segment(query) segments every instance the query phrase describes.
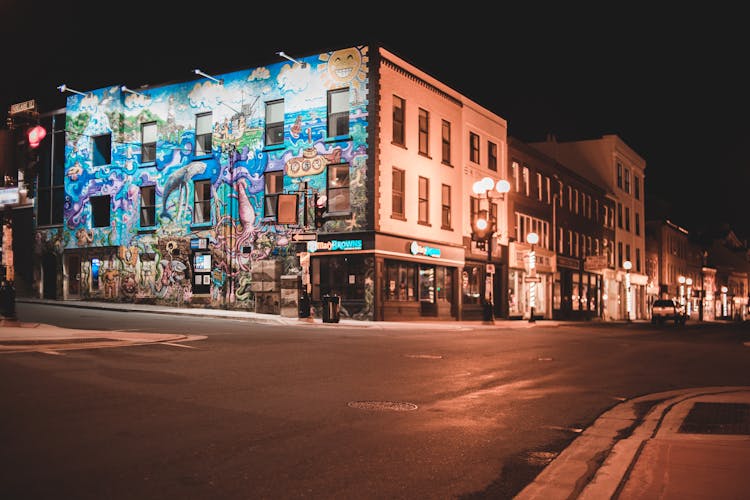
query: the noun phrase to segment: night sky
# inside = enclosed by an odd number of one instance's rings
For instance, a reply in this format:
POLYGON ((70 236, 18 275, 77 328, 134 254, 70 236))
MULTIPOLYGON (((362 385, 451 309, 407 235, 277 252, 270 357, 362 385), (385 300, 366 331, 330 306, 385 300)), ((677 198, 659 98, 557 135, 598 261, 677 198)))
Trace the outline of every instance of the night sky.
POLYGON ((300 57, 355 44, 376 42, 507 120, 510 135, 531 143, 554 133, 560 141, 597 138, 605 134, 617 134, 646 161, 646 217, 664 216, 693 231, 727 224, 744 237, 750 236, 750 161, 746 150, 750 142, 750 89, 748 32, 742 12, 712 7, 688 12, 686 4, 679 4, 680 12, 655 12, 627 3, 617 10, 569 10, 569 6, 546 7, 464 2, 451 6, 423 3, 407 10, 403 3, 374 2, 346 3, 269 4, 280 9, 233 10, 229 2, 200 4, 200 9, 173 1, 170 8, 157 2, 55 2, 0 0, 3 70, 0 80, 0 115, 4 118, 10 104, 36 98, 40 111, 65 107, 65 96, 55 89, 63 83, 82 92, 120 83, 133 87, 193 79, 193 67, 214 75, 278 61, 277 51, 300 57))

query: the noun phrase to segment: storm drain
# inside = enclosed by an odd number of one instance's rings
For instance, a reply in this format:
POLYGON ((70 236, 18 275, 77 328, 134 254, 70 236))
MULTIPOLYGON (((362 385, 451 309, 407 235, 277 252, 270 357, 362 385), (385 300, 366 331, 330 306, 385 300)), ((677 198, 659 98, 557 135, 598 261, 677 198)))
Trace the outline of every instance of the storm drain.
POLYGON ((703 434, 717 434, 750 435, 750 404, 734 403, 714 403, 696 402, 681 425, 678 432, 682 433, 703 434))
POLYGON ((366 410, 381 411, 410 411, 415 410, 419 407, 415 404, 406 402, 376 401, 353 401, 348 403, 349 407, 366 410))

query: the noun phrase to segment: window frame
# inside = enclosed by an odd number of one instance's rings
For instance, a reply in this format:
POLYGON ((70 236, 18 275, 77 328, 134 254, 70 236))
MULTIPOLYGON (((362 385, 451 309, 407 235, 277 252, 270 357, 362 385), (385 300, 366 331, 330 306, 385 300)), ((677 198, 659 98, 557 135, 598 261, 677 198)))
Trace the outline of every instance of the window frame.
POLYGON ((429 214, 429 178, 421 176, 419 176, 418 185, 418 223, 424 225, 430 225, 429 214))
POLYGON ((349 115, 349 86, 343 88, 328 90, 327 95, 327 137, 334 137, 349 136, 350 132, 349 115), (337 101, 336 97, 342 94, 346 94, 346 106, 339 111, 336 105, 337 101), (345 127, 341 124, 345 123, 345 127))
POLYGON ((487 140, 488 158, 488 168, 489 170, 497 172, 498 164, 497 165, 498 159, 497 155, 498 149, 497 143, 487 140))
POLYGON ((392 197, 391 216, 398 219, 405 220, 405 170, 396 167, 392 167, 392 197), (400 212, 397 208, 400 201, 400 212), (400 182, 397 183, 397 177, 400 182))
POLYGON ((284 179, 284 170, 277 170, 275 171, 269 171, 264 173, 264 206, 263 219, 270 220, 275 220, 277 217, 278 201, 278 195, 283 193, 284 179))
POLYGON ((328 212, 333 214, 338 213, 347 213, 351 212, 351 193, 350 189, 351 185, 351 171, 349 163, 335 163, 328 165, 327 170, 326 186, 327 192, 327 202, 328 212), (339 191, 346 194, 340 198, 345 201, 345 207, 338 204, 339 191), (345 176, 339 176, 337 172, 345 172, 345 176))
POLYGON ((94 167, 110 165, 112 161, 112 135, 110 131, 109 133, 96 135, 92 136, 92 166, 94 167))
POLYGON ((212 196, 211 183, 209 179, 193 180, 193 205, 192 224, 195 225, 212 224, 212 215, 211 211, 212 203, 212 196), (207 186, 208 198, 205 197, 206 191, 205 189, 199 189, 199 187, 207 186), (202 216, 198 217, 199 212, 202 216), (206 210, 209 212, 206 214, 206 210))
POLYGON ((469 160, 474 163, 480 164, 480 139, 479 135, 473 132, 469 132, 469 160))
POLYGON ((204 112, 195 115, 195 132, 194 155, 196 157, 203 157, 212 155, 213 139, 213 135, 212 112, 204 112), (208 121, 208 130, 204 130, 206 118, 208 121))
POLYGON ((158 126, 156 121, 147 122, 141 123, 141 163, 144 164, 156 162, 156 152, 158 136, 158 126), (153 126, 153 141, 145 141, 151 138, 147 136, 147 128, 150 130, 153 126))
POLYGON ((398 145, 405 147, 406 115, 406 100, 394 94, 393 96, 392 115, 392 143, 398 145))
POLYGON ((447 184, 442 184, 441 193, 441 229, 450 230, 452 229, 452 215, 451 211, 452 205, 451 194, 451 186, 447 184))
POLYGON ((97 195, 89 197, 89 202, 91 206, 91 228, 106 228, 111 226, 111 195, 106 195, 97 195), (106 206, 106 214, 104 212, 106 206))
POLYGON ((442 120, 441 137, 441 141, 442 163, 447 165, 451 165, 451 123, 446 120, 442 120))
POLYGON ((144 228, 150 228, 156 226, 156 187, 152 184, 141 185, 139 191, 139 197, 140 201, 139 206, 139 227, 144 228), (150 190, 151 193, 150 198, 150 204, 144 203, 145 198, 144 194, 144 190, 150 190), (145 214, 147 219, 150 215, 151 224, 144 223, 144 216, 145 214))
POLYGON ((429 156, 429 111, 423 108, 418 108, 418 153, 425 156, 429 156))
POLYGON ((283 145, 285 137, 284 130, 285 116, 284 99, 277 99, 265 102, 265 116, 264 139, 265 146, 269 147, 283 145), (277 105, 281 110, 281 114, 280 121, 272 121, 268 118, 277 110, 277 105))

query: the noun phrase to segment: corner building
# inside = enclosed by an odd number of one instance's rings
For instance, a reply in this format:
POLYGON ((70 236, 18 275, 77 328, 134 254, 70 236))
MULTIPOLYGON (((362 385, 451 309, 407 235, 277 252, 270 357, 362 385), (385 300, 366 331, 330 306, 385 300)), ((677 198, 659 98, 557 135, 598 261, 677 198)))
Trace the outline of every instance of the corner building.
POLYGON ((340 297, 340 316, 363 320, 464 319, 480 312, 479 297, 494 289, 501 298, 503 254, 507 263, 507 240, 487 256, 472 249, 469 218, 471 184, 482 176, 504 177, 507 122, 379 46, 361 45, 268 64, 221 75, 199 74, 183 82, 129 89, 122 84, 68 95, 65 113, 63 223, 51 216, 35 229, 36 293, 45 297, 151 303, 185 307, 228 308, 297 317, 303 297, 312 301, 314 315, 328 293, 340 297))

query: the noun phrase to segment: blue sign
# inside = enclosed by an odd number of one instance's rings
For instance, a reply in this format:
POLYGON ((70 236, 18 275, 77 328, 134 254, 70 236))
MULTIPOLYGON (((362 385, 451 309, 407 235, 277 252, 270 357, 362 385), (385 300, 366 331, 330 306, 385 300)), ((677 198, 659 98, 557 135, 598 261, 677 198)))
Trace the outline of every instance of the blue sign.
POLYGON ((413 255, 422 255, 439 258, 441 256, 441 252, 439 248, 431 247, 425 245, 421 245, 415 241, 413 241, 410 246, 410 250, 413 255))

